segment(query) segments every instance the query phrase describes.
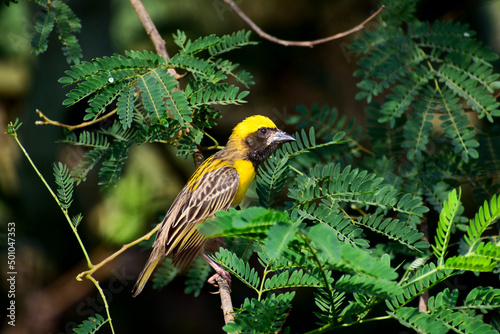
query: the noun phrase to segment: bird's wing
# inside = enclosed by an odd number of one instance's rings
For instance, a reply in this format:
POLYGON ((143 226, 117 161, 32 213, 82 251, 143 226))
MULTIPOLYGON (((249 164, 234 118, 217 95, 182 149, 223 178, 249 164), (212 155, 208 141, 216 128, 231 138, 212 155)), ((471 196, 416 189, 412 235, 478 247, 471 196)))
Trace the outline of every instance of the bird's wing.
POLYGON ((213 216, 218 210, 227 210, 230 206, 238 189, 239 181, 239 177, 235 168, 226 165, 206 172, 193 183, 188 183, 178 196, 172 205, 163 222, 154 246, 164 247, 164 254, 168 255, 175 249, 176 253, 182 252, 191 248, 195 249, 204 242, 204 237, 197 232, 196 227, 208 218, 213 216))

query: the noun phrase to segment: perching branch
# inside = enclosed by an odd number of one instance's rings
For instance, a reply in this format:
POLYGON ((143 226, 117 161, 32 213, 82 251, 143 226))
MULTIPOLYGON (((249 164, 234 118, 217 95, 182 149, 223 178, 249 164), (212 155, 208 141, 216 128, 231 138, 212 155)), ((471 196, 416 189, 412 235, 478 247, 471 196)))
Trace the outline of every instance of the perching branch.
MULTIPOLYGON (((166 46, 165 40, 161 36, 156 27, 149 14, 145 8, 141 0, 130 0, 131 3, 138 17, 145 29, 147 33, 154 45, 157 53, 161 56, 166 60, 170 59, 165 44, 166 46)), ((174 69, 171 68, 167 71, 177 79, 181 77, 174 69)))
POLYGON ((151 236, 159 230, 161 224, 158 224, 155 228, 143 236, 129 243, 124 245, 117 251, 99 263, 93 266, 92 268, 77 275, 76 279, 79 281, 82 281, 82 278, 93 275, 95 271, 96 271, 102 267, 106 264, 113 260, 119 255, 128 249, 145 240, 149 240, 151 236))
POLYGON ((224 2, 232 8, 251 28, 253 30, 260 36, 275 43, 280 44, 286 46, 291 46, 310 47, 344 37, 365 28, 365 25, 371 21, 383 11, 385 10, 385 6, 381 6, 378 10, 360 24, 346 31, 325 38, 309 41, 291 41, 280 39, 266 33, 259 27, 231 0, 224 0, 224 2))
POLYGON ((115 109, 106 114, 101 117, 91 121, 85 122, 75 125, 69 125, 61 123, 57 121, 54 121, 50 119, 46 116, 38 109, 36 109, 37 114, 45 121, 36 121, 35 124, 38 125, 52 125, 65 128, 69 130, 70 131, 72 131, 76 129, 85 127, 98 123, 103 120, 117 113, 117 109, 115 109))
POLYGON ((228 281, 221 276, 217 276, 216 280, 219 287, 219 292, 221 300, 221 307, 223 311, 224 316, 224 320, 226 325, 231 322, 234 322, 234 317, 233 312, 234 312, 232 304, 230 287, 228 281))

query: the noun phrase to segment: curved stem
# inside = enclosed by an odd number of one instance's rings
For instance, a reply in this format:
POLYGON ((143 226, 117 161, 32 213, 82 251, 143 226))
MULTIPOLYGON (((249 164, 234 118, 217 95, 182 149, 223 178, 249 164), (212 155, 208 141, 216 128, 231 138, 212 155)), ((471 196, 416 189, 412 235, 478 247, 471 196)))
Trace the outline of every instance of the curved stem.
POLYGON ((233 312, 234 312, 232 304, 231 295, 231 290, 228 282, 226 279, 219 275, 216 280, 219 287, 219 291, 221 302, 221 307, 223 311, 224 319, 226 325, 231 322, 234 322, 234 317, 233 312))
POLYGON ((106 313, 111 330, 112 334, 114 334, 115 333, 114 328, 112 323, 112 319, 109 310, 109 305, 107 301, 103 291, 101 287, 100 286, 99 281, 98 281, 90 275, 86 275, 86 279, 90 280, 95 286, 99 292, 100 295, 103 301, 105 307, 106 313))
POLYGON ((115 258, 126 250, 145 240, 149 240, 150 237, 159 229, 161 224, 158 224, 155 228, 143 236, 139 238, 134 241, 124 245, 117 251, 111 255, 88 270, 78 274, 76 278, 78 281, 82 281, 82 277, 86 277, 94 274, 94 272, 98 270, 106 264, 115 259, 115 258))
MULTIPOLYGON (((130 0, 130 2, 136 12, 137 15, 142 24, 155 47, 158 54, 163 57, 166 61, 170 58, 165 45, 166 45, 165 41, 161 36, 156 27, 149 14, 145 8, 141 0, 130 0)), ((173 68, 169 68, 168 72, 175 77, 174 78, 178 79, 181 77, 173 68)))
POLYGON ((224 2, 232 8, 258 35, 270 41, 282 45, 289 46, 312 47, 316 45, 324 43, 337 39, 341 38, 358 31, 364 29, 366 24, 368 23, 385 10, 385 6, 381 6, 378 10, 358 25, 348 30, 325 38, 309 41, 292 41, 280 39, 266 33, 245 14, 232 0, 224 0, 224 2))
POLYGON ((70 227, 76 238, 81 248, 87 262, 88 267, 92 269, 93 265, 88 254, 84 245, 78 233, 77 228, 73 224, 67 210, 63 208, 58 198, 36 166, 22 144, 20 142, 16 132, 14 132, 10 135, 12 135, 28 160, 32 167, 36 173, 48 190, 63 213, 70 226, 70 227))
POLYGON ((106 114, 99 118, 95 119, 94 120, 75 125, 69 125, 61 123, 57 121, 54 121, 50 119, 46 116, 38 109, 36 109, 37 114, 45 121, 36 121, 35 124, 38 125, 52 125, 65 128, 69 130, 70 131, 72 131, 76 129, 85 127, 98 123, 103 120, 117 113, 117 109, 115 109, 106 114))

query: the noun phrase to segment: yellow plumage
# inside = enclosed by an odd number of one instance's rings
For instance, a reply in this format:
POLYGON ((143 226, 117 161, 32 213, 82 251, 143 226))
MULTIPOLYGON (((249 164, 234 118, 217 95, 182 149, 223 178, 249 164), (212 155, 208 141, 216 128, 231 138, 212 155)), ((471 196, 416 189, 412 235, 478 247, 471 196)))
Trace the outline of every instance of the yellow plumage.
POLYGON ((134 297, 141 292, 144 286, 157 265, 167 256, 172 255, 173 264, 178 266, 180 271, 184 271, 189 267, 196 256, 201 255, 212 265, 218 274, 229 276, 224 270, 205 256, 203 252, 206 239, 197 231, 196 227, 220 210, 226 210, 231 206, 239 204, 244 197, 248 188, 255 177, 258 164, 269 156, 280 143, 296 140, 294 138, 280 130, 276 126, 269 118, 258 115, 247 118, 234 128, 225 148, 208 158, 198 167, 172 204, 161 225, 150 256, 133 290, 134 297))

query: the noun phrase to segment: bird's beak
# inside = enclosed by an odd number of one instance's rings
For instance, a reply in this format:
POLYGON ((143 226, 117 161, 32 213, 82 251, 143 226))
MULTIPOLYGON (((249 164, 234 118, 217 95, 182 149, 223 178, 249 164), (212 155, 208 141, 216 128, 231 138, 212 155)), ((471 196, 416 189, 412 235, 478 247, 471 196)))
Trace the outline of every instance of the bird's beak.
POLYGON ((287 133, 283 131, 278 129, 273 135, 269 137, 268 142, 269 146, 271 144, 278 144, 287 142, 296 141, 296 139, 287 133))

